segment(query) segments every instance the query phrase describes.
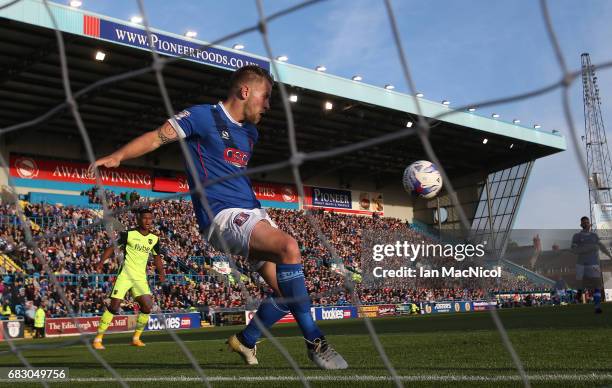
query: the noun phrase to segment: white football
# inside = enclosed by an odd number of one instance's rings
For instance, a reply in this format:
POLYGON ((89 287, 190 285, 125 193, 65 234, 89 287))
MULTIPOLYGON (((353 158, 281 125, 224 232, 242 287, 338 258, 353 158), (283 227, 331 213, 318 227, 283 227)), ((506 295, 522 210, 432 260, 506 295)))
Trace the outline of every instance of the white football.
POLYGON ((421 160, 413 163, 406 168, 403 175, 403 184, 406 191, 424 198, 429 199, 433 198, 438 194, 441 189, 443 184, 441 174, 435 165, 429 161, 421 160))

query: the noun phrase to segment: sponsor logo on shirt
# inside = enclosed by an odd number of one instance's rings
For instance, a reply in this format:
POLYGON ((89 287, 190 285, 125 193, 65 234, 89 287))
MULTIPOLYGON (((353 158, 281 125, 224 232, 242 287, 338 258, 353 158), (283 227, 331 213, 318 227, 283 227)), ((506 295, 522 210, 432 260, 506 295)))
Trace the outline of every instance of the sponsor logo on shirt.
POLYGON ((143 244, 136 243, 131 247, 134 249, 138 251, 147 253, 150 252, 151 248, 150 246, 146 246, 143 244))
POLYGON ((247 167, 250 156, 248 152, 243 151, 233 148, 229 147, 224 150, 224 160, 229 163, 237 167, 247 167))

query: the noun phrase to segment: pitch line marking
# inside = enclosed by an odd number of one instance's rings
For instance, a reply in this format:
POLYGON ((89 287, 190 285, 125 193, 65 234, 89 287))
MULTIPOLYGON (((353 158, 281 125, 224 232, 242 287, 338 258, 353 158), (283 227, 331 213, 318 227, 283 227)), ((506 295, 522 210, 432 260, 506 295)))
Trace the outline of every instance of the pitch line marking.
MULTIPOLYGON (((477 375, 448 375, 438 376, 417 375, 413 376, 398 376, 402 381, 415 382, 460 382, 464 381, 475 382, 496 382, 519 381, 522 379, 519 375, 501 375, 497 376, 477 375)), ((593 381, 612 380, 612 374, 592 374, 537 374, 528 376, 529 380, 534 381, 593 381)), ((289 376, 208 376, 209 382, 229 382, 233 381, 250 382, 282 382, 299 381, 299 377, 289 376)), ((359 375, 329 375, 327 376, 305 376, 308 381, 330 382, 345 381, 359 381, 366 382, 389 381, 393 379, 389 376, 359 375)), ((123 377, 124 381, 129 382, 198 382, 201 378, 188 376, 161 376, 159 377, 123 377)), ((70 378, 69 382, 112 382, 117 381, 113 378, 101 377, 92 377, 90 378, 70 378)), ((11 380, 1 379, 0 381, 15 382, 15 380, 11 380)))

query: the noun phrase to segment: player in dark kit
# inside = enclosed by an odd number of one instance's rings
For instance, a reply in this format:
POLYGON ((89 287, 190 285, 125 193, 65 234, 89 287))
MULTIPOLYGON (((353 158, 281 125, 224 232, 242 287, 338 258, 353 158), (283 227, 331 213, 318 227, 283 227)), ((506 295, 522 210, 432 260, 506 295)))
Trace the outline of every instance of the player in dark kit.
POLYGON ((604 244, 600 242, 599 236, 596 233, 591 231, 590 219, 585 216, 580 219, 581 232, 574 234, 571 247, 572 251, 578 255, 578 260, 576 266, 576 279, 581 282, 583 289, 593 289, 593 296, 595 308, 595 312, 599 314, 602 313, 601 304, 601 293, 602 277, 599 253, 600 250, 612 259, 612 255, 604 244))
MULTIPOLYGON (((198 196, 192 195, 194 211, 203 237, 218 250, 223 251, 222 239, 227 242, 229 253, 246 256, 254 267, 275 292, 261 303, 256 315, 260 322, 268 328, 290 311, 294 316, 304 336, 309 358, 319 367, 325 369, 343 369, 348 367, 346 361, 327 342, 323 334, 314 322, 310 312, 311 303, 306 289, 301 256, 296 240, 283 231, 279 230, 255 197, 250 180, 247 176, 240 176, 206 187, 206 195, 214 217, 210 219, 198 196), (284 304, 279 297, 286 298, 284 304)), ((233 73, 226 99, 214 105, 196 105, 177 114, 156 130, 143 134, 115 152, 96 161, 92 166, 117 167, 123 161, 141 156, 180 138, 185 140, 196 170, 193 174, 187 169, 189 183, 192 188, 196 180, 202 182, 240 172, 246 169, 259 135, 255 126, 270 108, 269 102, 273 84, 270 74, 257 66, 244 66, 233 73)), ((256 343, 262 334, 254 320, 243 331, 229 338, 228 343, 231 349, 239 353, 247 364, 257 364, 256 343)))

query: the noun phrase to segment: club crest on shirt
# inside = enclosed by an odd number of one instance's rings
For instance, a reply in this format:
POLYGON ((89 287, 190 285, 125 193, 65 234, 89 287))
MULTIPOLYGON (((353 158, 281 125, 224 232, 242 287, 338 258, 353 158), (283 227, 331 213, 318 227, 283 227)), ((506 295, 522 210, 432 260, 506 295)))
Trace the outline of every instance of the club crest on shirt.
POLYGON ((153 240, 152 239, 148 239, 149 246, 150 245, 154 244, 153 243, 153 240))
POLYGON ((221 133, 221 137, 224 139, 229 139, 229 132, 227 130, 223 130, 221 133))
POLYGON ((235 217, 233 221, 236 225, 240 227, 250 218, 250 214, 243 212, 242 212, 235 216, 235 217))

